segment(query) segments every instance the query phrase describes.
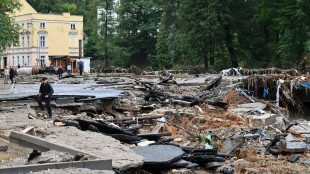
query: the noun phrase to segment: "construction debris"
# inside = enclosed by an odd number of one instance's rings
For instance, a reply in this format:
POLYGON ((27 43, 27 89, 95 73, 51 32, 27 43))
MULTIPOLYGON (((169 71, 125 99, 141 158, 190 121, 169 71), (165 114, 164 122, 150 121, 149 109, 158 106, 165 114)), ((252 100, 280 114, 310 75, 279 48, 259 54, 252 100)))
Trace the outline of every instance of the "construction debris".
MULTIPOLYGON (((51 102, 54 120, 46 120, 47 113, 41 112, 35 100, 40 82, 39 76, 24 76, 17 79, 18 83, 14 86, 11 94, 0 94, 1 138, 11 138, 11 142, 0 143, 0 153, 9 153, 10 157, 4 158, 1 167, 44 164, 51 163, 58 165, 63 162, 102 160, 112 160, 111 164, 107 163, 115 173, 176 173, 181 172, 254 173, 276 173, 277 169, 284 173, 293 173, 297 171, 306 171, 305 166, 310 165, 310 122, 300 117, 297 121, 296 116, 302 116, 306 117, 309 112, 310 103, 307 85, 310 80, 308 76, 297 76, 295 71, 285 71, 276 69, 254 70, 232 68, 215 75, 206 75, 202 74, 197 76, 173 74, 174 71, 164 72, 163 76, 159 77, 157 72, 152 72, 147 75, 137 75, 124 73, 111 75, 101 74, 94 76, 69 76, 60 80, 50 75, 50 81, 55 91, 51 102), (18 147, 29 140, 21 137, 28 137, 34 142, 23 147, 18 147), (9 136, 16 131, 21 133, 14 136, 9 136), (24 149, 26 153, 16 153, 24 149), (294 170, 289 166, 295 164, 294 170)), ((72 170, 63 168, 60 172, 72 170)), ((71 169, 81 171, 89 169, 71 169)), ((50 171, 57 173, 56 168, 50 171)))

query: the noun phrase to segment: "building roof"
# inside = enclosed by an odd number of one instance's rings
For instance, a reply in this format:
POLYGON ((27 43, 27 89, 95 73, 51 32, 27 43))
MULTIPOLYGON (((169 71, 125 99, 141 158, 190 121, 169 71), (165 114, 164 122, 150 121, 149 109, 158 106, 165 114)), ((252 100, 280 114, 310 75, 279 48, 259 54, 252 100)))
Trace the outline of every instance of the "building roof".
POLYGON ((11 16, 15 16, 27 14, 33 13, 37 13, 37 11, 25 0, 19 0, 19 1, 21 5, 20 9, 15 11, 12 15, 11 13, 11 16))

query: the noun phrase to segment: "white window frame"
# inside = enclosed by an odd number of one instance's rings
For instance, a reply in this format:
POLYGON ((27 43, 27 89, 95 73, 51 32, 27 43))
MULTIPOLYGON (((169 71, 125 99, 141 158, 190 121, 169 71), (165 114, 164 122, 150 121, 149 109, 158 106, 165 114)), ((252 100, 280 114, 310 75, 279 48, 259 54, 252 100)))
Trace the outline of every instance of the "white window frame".
POLYGON ((14 56, 12 56, 12 66, 15 66, 15 63, 14 56))
POLYGON ((46 23, 45 22, 41 22, 40 24, 40 28, 43 29, 47 28, 46 27, 46 23))
POLYGON ((39 62, 40 66, 47 64, 46 63, 46 56, 40 56, 40 58, 39 62))
POLYGON ((46 37, 47 39, 46 35, 41 35, 39 36, 40 42, 39 40, 40 46, 41 47, 47 47, 46 37))
POLYGON ((25 38, 26 37, 22 36, 22 45, 21 43, 22 47, 25 47, 25 38))
POLYGON ((24 29, 24 23, 22 23, 21 26, 22 29, 24 29))
POLYGON ((71 24, 71 30, 76 30, 76 24, 71 24))
POLYGON ((30 36, 27 36, 27 47, 30 47, 30 36))
POLYGON ((31 28, 30 27, 30 24, 32 23, 27 23, 27 29, 31 28))
POLYGON ((27 66, 30 66, 30 56, 27 56, 27 66))

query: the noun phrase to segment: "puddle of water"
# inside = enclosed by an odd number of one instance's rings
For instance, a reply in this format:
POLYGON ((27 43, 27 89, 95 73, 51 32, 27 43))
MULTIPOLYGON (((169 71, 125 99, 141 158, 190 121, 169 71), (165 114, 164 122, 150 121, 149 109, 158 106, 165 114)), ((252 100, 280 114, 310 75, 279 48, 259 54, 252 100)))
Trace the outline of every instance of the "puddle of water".
POLYGON ((18 157, 14 154, 13 154, 6 152, 0 152, 0 160, 10 160, 11 158, 15 158, 18 157))

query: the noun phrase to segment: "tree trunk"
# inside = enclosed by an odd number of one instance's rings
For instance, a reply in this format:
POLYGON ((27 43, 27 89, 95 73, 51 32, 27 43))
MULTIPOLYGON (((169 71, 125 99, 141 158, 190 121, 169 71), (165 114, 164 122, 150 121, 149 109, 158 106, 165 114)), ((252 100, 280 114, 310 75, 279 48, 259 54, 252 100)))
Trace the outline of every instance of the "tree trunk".
POLYGON ((209 62, 210 60, 210 65, 213 66, 214 64, 214 52, 213 47, 214 43, 213 38, 212 36, 209 36, 209 50, 210 58, 209 62))
POLYGON ((237 58, 235 54, 235 51, 233 46, 232 37, 230 32, 230 28, 229 25, 224 25, 225 35, 226 35, 225 39, 226 41, 226 45, 230 55, 232 66, 232 67, 237 68, 238 66, 238 62, 237 58))
POLYGON ((210 65, 213 66, 214 66, 214 65, 215 59, 214 61, 215 57, 215 39, 216 38, 212 37, 211 49, 210 60, 210 65))
POLYGON ((204 64, 205 72, 209 71, 208 70, 208 57, 206 55, 204 58, 204 64))
POLYGON ((108 50, 107 46, 108 40, 108 13, 109 7, 108 0, 104 1, 106 2, 106 11, 105 26, 105 40, 104 38, 105 46, 105 61, 106 59, 105 67, 107 68, 109 66, 108 55, 108 50))

